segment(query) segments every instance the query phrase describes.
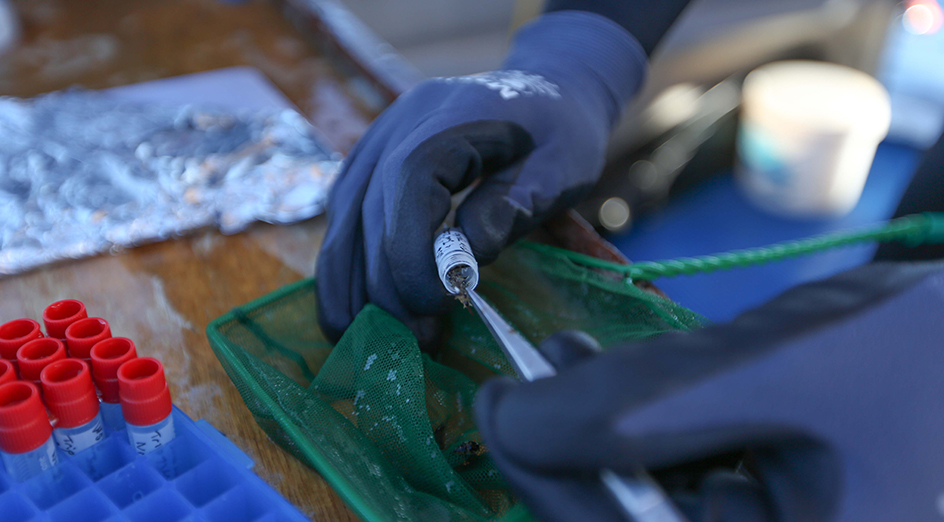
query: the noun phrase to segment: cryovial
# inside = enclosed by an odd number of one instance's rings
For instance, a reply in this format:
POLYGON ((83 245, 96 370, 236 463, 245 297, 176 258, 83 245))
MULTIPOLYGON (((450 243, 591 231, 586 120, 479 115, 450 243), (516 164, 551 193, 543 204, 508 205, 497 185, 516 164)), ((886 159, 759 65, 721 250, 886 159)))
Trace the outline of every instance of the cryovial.
POLYGON ((73 455, 98 443, 106 436, 97 398, 88 365, 82 360, 69 358, 52 363, 42 370, 40 378, 42 383, 45 402, 50 412, 57 420, 53 433, 54 440, 59 448, 68 455, 73 455))
POLYGON ((43 337, 39 323, 30 319, 17 319, 0 325, 0 358, 8 360, 17 368, 16 355, 18 349, 29 341, 43 337))
POLYGON ((0 457, 8 473, 18 482, 24 481, 58 464, 58 456, 52 434, 52 428, 37 387, 31 383, 23 381, 15 381, 0 385, 0 457))
POLYGON ((4 359, 0 359, 0 385, 4 384, 8 382, 12 382, 17 380, 16 370, 15 369, 13 363, 4 359))
POLYGON ((51 304, 44 309, 42 316, 42 320, 45 327, 46 335, 52 338, 63 340, 66 338, 66 329, 72 324, 87 317, 87 312, 84 304, 80 301, 72 299, 64 299, 51 304))
POLYGON ((100 394, 101 402, 100 406, 102 415, 106 425, 110 429, 116 431, 126 428, 121 409, 119 394, 118 371, 122 364, 137 357, 136 348, 133 342, 129 339, 121 337, 114 337, 97 343, 92 349, 90 353, 92 364, 92 375, 93 381, 100 394))
POLYGON ((97 343, 101 341, 112 337, 109 323, 105 320, 101 318, 84 318, 70 325, 65 331, 67 352, 70 358, 80 359, 90 365, 90 352, 92 347, 97 343))
POLYGON ((31 382, 41 390, 40 374, 45 367, 52 363, 66 358, 65 345, 57 338, 46 337, 35 339, 23 345, 17 352, 17 360, 21 380, 31 382))
POLYGON ((162 364, 154 358, 136 358, 122 364, 118 371, 119 396, 129 438, 132 445, 138 454, 146 454, 159 448, 173 440, 175 433, 172 415, 172 403, 162 364))
POLYGON ((434 252, 438 273, 442 283, 449 292, 456 295, 461 294, 466 290, 472 290, 476 288, 479 276, 478 267, 467 238, 462 231, 457 228, 449 228, 442 231, 434 241, 434 252))

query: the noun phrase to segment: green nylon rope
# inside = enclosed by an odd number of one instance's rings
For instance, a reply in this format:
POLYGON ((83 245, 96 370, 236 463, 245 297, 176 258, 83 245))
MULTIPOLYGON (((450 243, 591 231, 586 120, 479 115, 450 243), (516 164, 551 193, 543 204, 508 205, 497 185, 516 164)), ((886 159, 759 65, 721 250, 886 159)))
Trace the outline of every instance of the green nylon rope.
POLYGON ((882 225, 844 232, 833 233, 751 249, 738 250, 712 255, 682 258, 671 260, 622 264, 602 260, 582 254, 538 243, 522 242, 522 246, 553 256, 563 258, 582 266, 602 269, 626 275, 630 280, 651 280, 659 278, 710 272, 767 263, 835 248, 866 242, 884 242, 897 241, 909 246, 944 243, 944 213, 927 212, 898 218, 882 225))

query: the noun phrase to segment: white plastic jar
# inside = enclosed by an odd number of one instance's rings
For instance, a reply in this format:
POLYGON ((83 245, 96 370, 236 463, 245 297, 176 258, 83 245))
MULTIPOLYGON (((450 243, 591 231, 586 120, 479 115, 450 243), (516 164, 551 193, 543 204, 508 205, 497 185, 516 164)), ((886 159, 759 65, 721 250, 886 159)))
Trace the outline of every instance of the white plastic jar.
POLYGON ((859 200, 878 145, 888 132, 891 119, 891 107, 888 93, 878 81, 866 73, 842 65, 810 61, 783 61, 765 65, 751 72, 745 80, 743 90, 743 107, 738 138, 738 180, 747 195, 761 207, 777 214, 794 217, 836 217, 850 212, 859 200))

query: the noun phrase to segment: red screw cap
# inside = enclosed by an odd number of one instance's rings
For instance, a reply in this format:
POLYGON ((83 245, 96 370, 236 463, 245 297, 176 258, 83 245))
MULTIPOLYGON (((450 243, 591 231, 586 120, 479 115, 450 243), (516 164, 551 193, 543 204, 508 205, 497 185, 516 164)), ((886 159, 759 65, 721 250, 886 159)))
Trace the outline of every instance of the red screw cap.
POLYGON ((64 339, 66 330, 68 326, 77 321, 88 317, 85 305, 80 301, 72 299, 66 299, 51 304, 45 308, 42 315, 42 319, 45 326, 46 334, 50 337, 58 339, 64 339))
POLYGON ((134 343, 129 339, 121 337, 117 337, 101 341, 94 346, 90 353, 92 364, 92 375, 95 385, 101 393, 102 402, 115 404, 120 402, 119 393, 118 371, 122 364, 137 357, 136 349, 134 343))
POLYGON ((33 340, 23 345, 17 352, 17 359, 21 380, 30 381, 40 387, 40 374, 45 367, 52 363, 66 358, 66 352, 64 344, 58 339, 50 337, 33 340))
POLYGON ((111 337, 111 333, 109 325, 106 320, 99 318, 86 318, 77 321, 68 326, 65 332, 65 335, 69 356, 73 358, 82 359, 88 362, 90 358, 90 350, 97 343, 111 337))
POLYGON ((0 325, 0 358, 10 360, 11 362, 16 360, 16 351, 23 345, 31 340, 43 337, 39 323, 30 319, 17 319, 0 325))
POLYGON ((57 427, 64 428, 71 428, 80 426, 92 420, 99 411, 99 406, 88 365, 83 361, 76 359, 65 359, 52 363, 42 370, 40 378, 43 386, 43 395, 47 406, 52 414, 58 419, 57 427))
POLYGON ((136 426, 146 426, 158 423, 165 419, 171 413, 172 403, 162 364, 154 358, 137 358, 123 363, 118 371, 120 401, 124 418, 127 423, 136 426))
POLYGON ((44 444, 50 437, 52 430, 47 414, 40 398, 39 391, 34 384, 23 381, 16 381, 0 385, 0 450, 13 454, 20 454, 35 450, 44 444))
POLYGON ((16 370, 15 369, 13 363, 4 359, 0 359, 0 385, 4 384, 8 382, 12 382, 17 380, 16 370))

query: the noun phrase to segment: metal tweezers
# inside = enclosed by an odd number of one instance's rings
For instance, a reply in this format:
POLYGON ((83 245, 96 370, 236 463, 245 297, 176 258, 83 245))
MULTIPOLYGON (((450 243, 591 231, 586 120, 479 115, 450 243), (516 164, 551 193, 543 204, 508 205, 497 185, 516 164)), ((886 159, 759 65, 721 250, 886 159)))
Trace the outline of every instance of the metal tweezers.
MULTIPOLYGON (((608 469, 601 470, 600 475, 601 480, 621 507, 631 522, 685 522, 685 517, 681 514, 658 484, 641 467, 630 476, 619 475, 608 469)), ((466 289, 475 309, 494 337, 511 363, 521 380, 528 381, 554 376, 557 371, 535 347, 504 319, 498 312, 473 290, 466 289)))

